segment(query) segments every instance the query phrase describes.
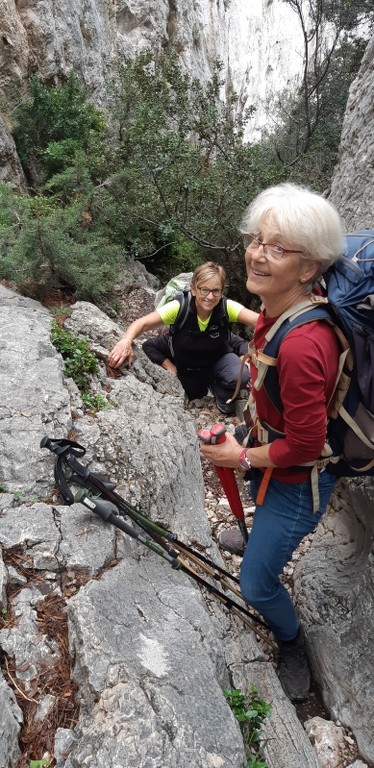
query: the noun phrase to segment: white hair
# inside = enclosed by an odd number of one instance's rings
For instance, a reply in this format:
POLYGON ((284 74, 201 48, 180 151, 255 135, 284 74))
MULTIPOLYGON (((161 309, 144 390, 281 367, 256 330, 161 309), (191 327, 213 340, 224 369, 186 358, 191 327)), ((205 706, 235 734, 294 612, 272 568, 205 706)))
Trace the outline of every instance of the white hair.
POLYGON ((260 193, 247 208, 244 213, 240 227, 242 233, 259 233, 263 224, 274 226, 286 243, 303 250, 302 259, 314 261, 320 263, 320 272, 324 271, 344 253, 345 244, 344 239, 344 225, 334 205, 320 195, 302 186, 287 182, 267 189, 260 193))

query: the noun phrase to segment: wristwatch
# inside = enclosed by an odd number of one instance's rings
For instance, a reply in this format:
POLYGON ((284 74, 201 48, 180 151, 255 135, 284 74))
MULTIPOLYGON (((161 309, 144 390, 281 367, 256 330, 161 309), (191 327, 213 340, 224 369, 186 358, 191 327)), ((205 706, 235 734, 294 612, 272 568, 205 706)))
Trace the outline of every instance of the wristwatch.
POLYGON ((252 467, 251 463, 246 454, 247 450, 247 448, 243 449, 243 450, 240 455, 239 462, 241 468, 245 471, 249 471, 252 467))

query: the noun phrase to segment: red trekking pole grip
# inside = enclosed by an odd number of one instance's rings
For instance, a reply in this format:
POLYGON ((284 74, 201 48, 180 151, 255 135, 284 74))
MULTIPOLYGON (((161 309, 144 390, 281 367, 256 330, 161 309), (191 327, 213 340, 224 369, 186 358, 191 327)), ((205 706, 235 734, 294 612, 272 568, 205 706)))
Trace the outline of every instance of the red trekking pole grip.
MULTIPOLYGON (((245 523, 244 516, 244 512, 237 484, 234 470, 229 467, 223 467, 214 465, 215 470, 220 481, 232 511, 237 520, 245 545, 248 539, 248 532, 245 523)), ((207 444, 219 444, 226 441, 226 429, 224 425, 216 423, 209 429, 198 430, 198 435, 201 440, 207 444), (211 440, 208 439, 209 433, 211 440)))

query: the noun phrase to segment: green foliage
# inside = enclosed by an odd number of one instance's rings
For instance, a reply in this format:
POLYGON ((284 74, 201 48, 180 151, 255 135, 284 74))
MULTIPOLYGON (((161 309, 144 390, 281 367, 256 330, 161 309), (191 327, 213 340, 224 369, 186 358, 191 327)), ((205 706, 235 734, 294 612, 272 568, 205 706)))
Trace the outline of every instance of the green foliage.
POLYGON ((47 768, 51 765, 51 761, 49 757, 48 759, 32 760, 29 761, 29 768, 47 768))
POLYGON ((128 254, 147 260, 147 267, 166 280, 175 272, 194 269, 203 260, 212 258, 229 265, 242 261, 242 250, 236 229, 244 207, 261 188, 284 177, 284 166, 275 160, 271 163, 260 147, 243 144, 243 128, 248 113, 241 118, 235 118, 236 98, 232 93, 224 103, 220 97, 222 88, 221 65, 217 63, 211 82, 204 86, 183 73, 175 55, 161 55, 156 61, 148 51, 121 67, 118 86, 113 86, 111 111, 118 137, 107 141, 104 114, 87 102, 87 91, 72 73, 65 84, 47 89, 36 77, 30 80, 30 98, 18 108, 14 134, 25 171, 38 191, 35 198, 16 196, 2 191, 4 206, 0 215, 0 263, 3 276, 20 291, 41 300, 54 288, 68 288, 78 298, 98 302, 112 291, 122 259, 128 254))
POLYGON ((374 12, 371 0, 283 0, 295 11, 304 41, 304 58, 301 82, 299 87, 284 92, 269 109, 273 123, 277 126, 270 137, 269 148, 288 168, 294 181, 309 184, 312 177, 314 188, 321 191, 328 187, 336 161, 349 88, 358 71, 367 42, 369 30, 374 24, 374 12), (360 35, 360 30, 364 30, 364 39, 360 35))
POLYGON ((102 410, 107 410, 113 407, 112 406, 101 393, 89 394, 91 393, 82 393, 82 400, 87 410, 92 413, 95 413, 102 410))
POLYGON ((53 174, 63 170, 71 164, 77 152, 83 151, 86 155, 93 178, 99 171, 89 160, 91 154, 95 154, 96 158, 104 151, 104 140, 107 130, 107 126, 104 113, 88 101, 88 89, 82 86, 75 74, 71 73, 65 83, 48 88, 35 76, 30 79, 28 98, 15 110, 15 126, 13 134, 19 156, 26 175, 32 183, 40 183, 41 178, 48 179, 53 174))
POLYGON ((70 305, 59 305, 50 308, 51 313, 56 322, 60 325, 62 325, 65 318, 70 316, 72 311, 70 305))
POLYGON ((67 377, 71 377, 75 382, 81 393, 82 400, 87 410, 91 413, 95 413, 101 410, 107 410, 113 406, 105 397, 102 393, 98 392, 93 393, 89 391, 93 376, 99 371, 97 359, 91 351, 87 340, 78 338, 68 331, 59 326, 55 320, 51 321, 51 340, 55 347, 61 354, 65 362, 64 373, 67 377))
MULTIPOLYGON (((287 116, 283 126, 273 134, 272 141, 276 144, 278 154, 286 165, 292 167, 293 180, 307 183, 312 174, 314 188, 322 190, 328 186, 336 163, 344 115, 350 86, 357 73, 365 47, 365 42, 361 40, 350 41, 346 40, 333 52, 327 72, 320 84, 317 98, 311 97, 309 103, 309 125, 306 120, 305 107, 305 93, 302 87, 292 95, 283 95, 280 113, 287 116)), ((313 91, 313 75, 307 74, 308 90, 313 91)))
POLYGON ((267 764, 262 758, 263 739, 262 728, 263 721, 270 713, 271 709, 271 705, 266 703, 260 696, 256 686, 252 686, 250 694, 247 698, 240 689, 224 689, 225 696, 233 712, 235 717, 240 724, 247 753, 248 768, 267 768, 267 764))
POLYGON ((15 501, 19 501, 22 497, 22 492, 17 490, 9 490, 6 485, 7 484, 1 483, 0 484, 0 493, 9 493, 13 495, 15 501))
POLYGON ((67 206, 61 206, 58 200, 41 196, 31 198, 12 195, 0 186, 0 199, 3 221, 9 225, 0 227, 0 264, 2 276, 23 293, 42 300, 52 288, 65 287, 76 293, 76 298, 97 301, 114 287, 122 250, 119 245, 111 243, 105 232, 101 233, 92 223, 92 215, 86 212, 84 195, 67 206))
POLYGON ((159 275, 164 282, 177 272, 193 270, 202 261, 213 258, 227 268, 231 294, 245 302, 243 250, 236 231, 244 209, 262 189, 290 178, 321 191, 328 186, 336 158, 348 88, 358 69, 364 43, 346 31, 357 30, 358 11, 371 11, 367 0, 286 0, 300 16, 308 8, 312 38, 306 37, 306 57, 322 24, 331 21, 339 31, 338 42, 324 59, 319 47, 309 69, 307 65, 301 91, 283 96, 277 108, 273 106, 270 117, 279 119, 276 131, 260 145, 243 141, 245 123, 255 107, 242 114, 235 94, 227 91, 223 102, 222 65, 217 61, 211 81, 204 85, 184 73, 175 54, 143 53, 125 63, 110 90, 112 133, 109 139, 105 114, 88 101, 88 91, 72 73, 64 84, 48 87, 35 78, 30 79, 29 97, 17 108, 14 135, 25 172, 34 189, 34 197, 15 195, 7 185, 0 182, 0 268, 2 277, 23 293, 43 300, 51 289, 68 288, 77 298, 98 302, 111 296, 122 263, 129 255, 143 260, 149 270, 159 275))
POLYGON ((151 53, 145 53, 126 63, 120 73, 120 85, 113 94, 113 115, 116 121, 118 133, 117 165, 120 169, 112 178, 108 191, 117 207, 116 227, 131 253, 137 257, 151 257, 157 254, 157 261, 182 260, 186 241, 193 243, 192 260, 228 255, 237 247, 236 225, 244 207, 260 187, 262 170, 254 163, 252 147, 243 147, 243 125, 248 113, 242 118, 233 118, 237 98, 232 94, 225 103, 220 98, 222 84, 221 65, 217 63, 212 79, 205 87, 182 72, 175 55, 164 55, 154 60, 151 53))
POLYGON ((56 322, 52 320, 51 327, 51 340, 55 347, 61 354, 65 362, 64 372, 66 376, 72 378, 82 393, 87 393, 89 389, 92 377, 98 370, 98 363, 96 358, 91 351, 87 340, 79 339, 68 331, 58 326, 56 322))

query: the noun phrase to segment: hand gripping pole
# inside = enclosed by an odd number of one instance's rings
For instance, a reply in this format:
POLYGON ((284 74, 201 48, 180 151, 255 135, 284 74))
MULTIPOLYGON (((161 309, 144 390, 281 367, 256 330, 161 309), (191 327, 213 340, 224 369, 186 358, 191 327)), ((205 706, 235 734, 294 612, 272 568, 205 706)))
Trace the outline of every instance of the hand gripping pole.
MULTIPOLYGON (((237 520, 243 539, 245 546, 248 540, 248 531, 245 522, 244 515, 244 511, 238 489, 234 469, 227 467, 223 467, 214 465, 215 470, 220 481, 232 511, 237 520)), ((226 438, 226 429, 224 425, 217 423, 211 427, 204 429, 198 430, 198 438, 207 444, 219 444, 225 442, 226 438)))

